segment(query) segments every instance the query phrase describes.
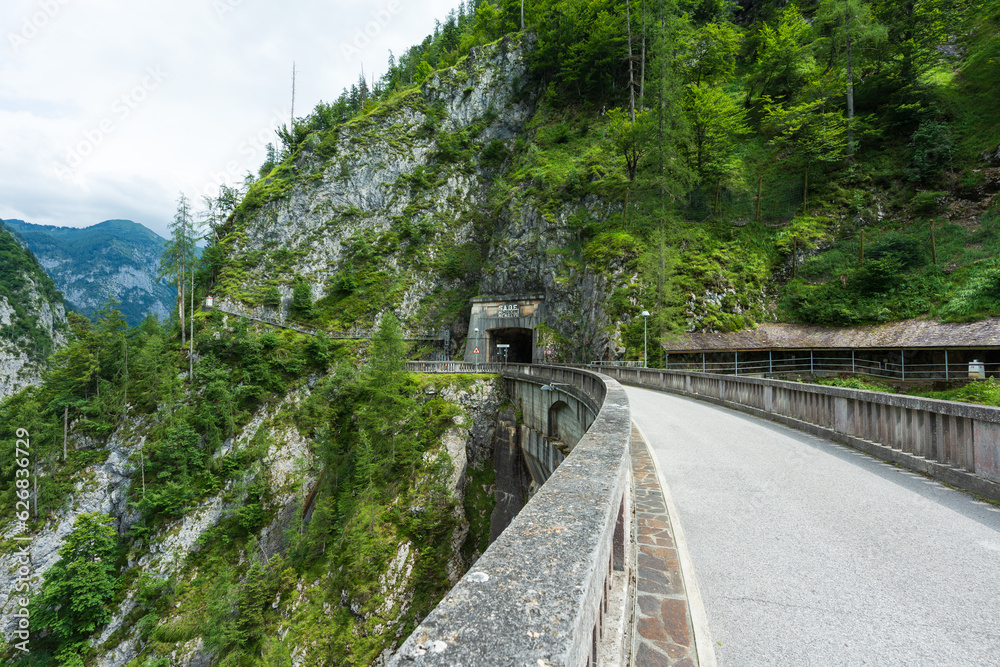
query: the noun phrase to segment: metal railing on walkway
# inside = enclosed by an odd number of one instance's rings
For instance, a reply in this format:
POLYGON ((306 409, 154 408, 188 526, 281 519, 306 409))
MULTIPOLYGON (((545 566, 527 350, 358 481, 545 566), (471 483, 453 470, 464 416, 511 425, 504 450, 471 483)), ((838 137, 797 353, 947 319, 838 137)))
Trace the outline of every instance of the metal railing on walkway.
POLYGON ((643 361, 633 360, 626 361, 594 361, 587 364, 588 366, 603 367, 601 366, 618 367, 642 367, 643 361))
MULTIPOLYGON (((269 317, 241 312, 215 304, 213 309, 223 313, 261 323, 269 326, 293 330, 307 335, 316 336, 322 335, 329 339, 352 340, 370 340, 375 334, 375 330, 365 329, 335 330, 320 327, 288 318, 269 317)), ((419 341, 442 342, 446 348, 450 340, 450 331, 446 328, 436 332, 420 332, 404 331, 403 340, 410 342, 419 341)))
MULTIPOLYGON (((748 353, 732 352, 733 360, 721 361, 708 361, 704 355, 700 360, 671 361, 668 355, 666 359, 666 370, 684 372, 755 376, 785 376, 797 374, 826 375, 855 375, 883 379, 907 381, 930 380, 953 380, 1000 375, 1000 363, 989 363, 978 361, 974 363, 913 363, 882 361, 860 358, 855 355, 833 356, 806 355, 793 357, 768 355, 765 359, 758 358, 765 353, 753 353, 756 359, 747 359, 748 353)), ((642 368, 642 362, 627 361, 623 362, 592 362, 587 365, 603 368, 642 368)))

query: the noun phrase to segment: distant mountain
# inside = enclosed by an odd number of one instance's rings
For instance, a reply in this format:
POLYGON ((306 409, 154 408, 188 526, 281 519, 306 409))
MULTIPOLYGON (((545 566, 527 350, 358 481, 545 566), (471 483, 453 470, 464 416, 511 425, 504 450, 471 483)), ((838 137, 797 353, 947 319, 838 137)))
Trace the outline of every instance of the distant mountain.
POLYGON ((12 233, 0 223, 0 400, 14 393, 27 385, 37 383, 49 355, 64 342, 68 328, 62 296, 32 253, 21 246, 12 233))
POLYGON ((130 324, 138 324, 149 312, 160 318, 168 318, 177 295, 174 287, 157 279, 161 254, 167 240, 140 224, 126 220, 110 220, 85 228, 55 227, 32 224, 19 220, 7 220, 3 223, 20 237, 65 296, 67 305, 73 310, 92 317, 112 296, 120 303, 119 308, 130 324))

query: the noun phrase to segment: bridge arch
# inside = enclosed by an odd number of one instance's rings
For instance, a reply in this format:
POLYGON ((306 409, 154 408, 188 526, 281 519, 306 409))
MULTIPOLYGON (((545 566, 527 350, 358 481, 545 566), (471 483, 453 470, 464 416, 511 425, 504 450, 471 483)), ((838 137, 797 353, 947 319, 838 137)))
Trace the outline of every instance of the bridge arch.
POLYGON ((547 422, 547 435, 549 439, 563 443, 569 451, 574 448, 581 438, 585 430, 576 409, 564 400, 558 400, 548 407, 547 422))

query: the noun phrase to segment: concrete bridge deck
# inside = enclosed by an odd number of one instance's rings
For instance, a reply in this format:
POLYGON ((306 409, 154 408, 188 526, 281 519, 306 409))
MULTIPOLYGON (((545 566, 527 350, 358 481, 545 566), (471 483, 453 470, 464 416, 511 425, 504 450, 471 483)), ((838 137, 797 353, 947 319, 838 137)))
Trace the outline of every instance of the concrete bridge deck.
POLYGON ((761 419, 670 394, 627 387, 633 418, 648 439, 663 485, 673 500, 686 541, 701 597, 718 664, 723 667, 873 665, 965 665, 981 667, 1000 663, 1000 508, 921 475, 890 465, 853 449, 761 419))

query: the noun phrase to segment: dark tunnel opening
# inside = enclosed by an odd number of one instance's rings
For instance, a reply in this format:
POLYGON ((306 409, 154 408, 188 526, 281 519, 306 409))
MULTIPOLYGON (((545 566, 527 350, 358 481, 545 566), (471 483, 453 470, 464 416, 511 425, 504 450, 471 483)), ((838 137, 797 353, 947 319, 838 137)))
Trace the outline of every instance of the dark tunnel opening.
POLYGON ((491 344, 490 355, 492 361, 515 363, 532 363, 533 333, 532 329, 522 328, 502 328, 489 331, 491 344), (499 347, 503 345, 509 345, 509 348, 499 347))

